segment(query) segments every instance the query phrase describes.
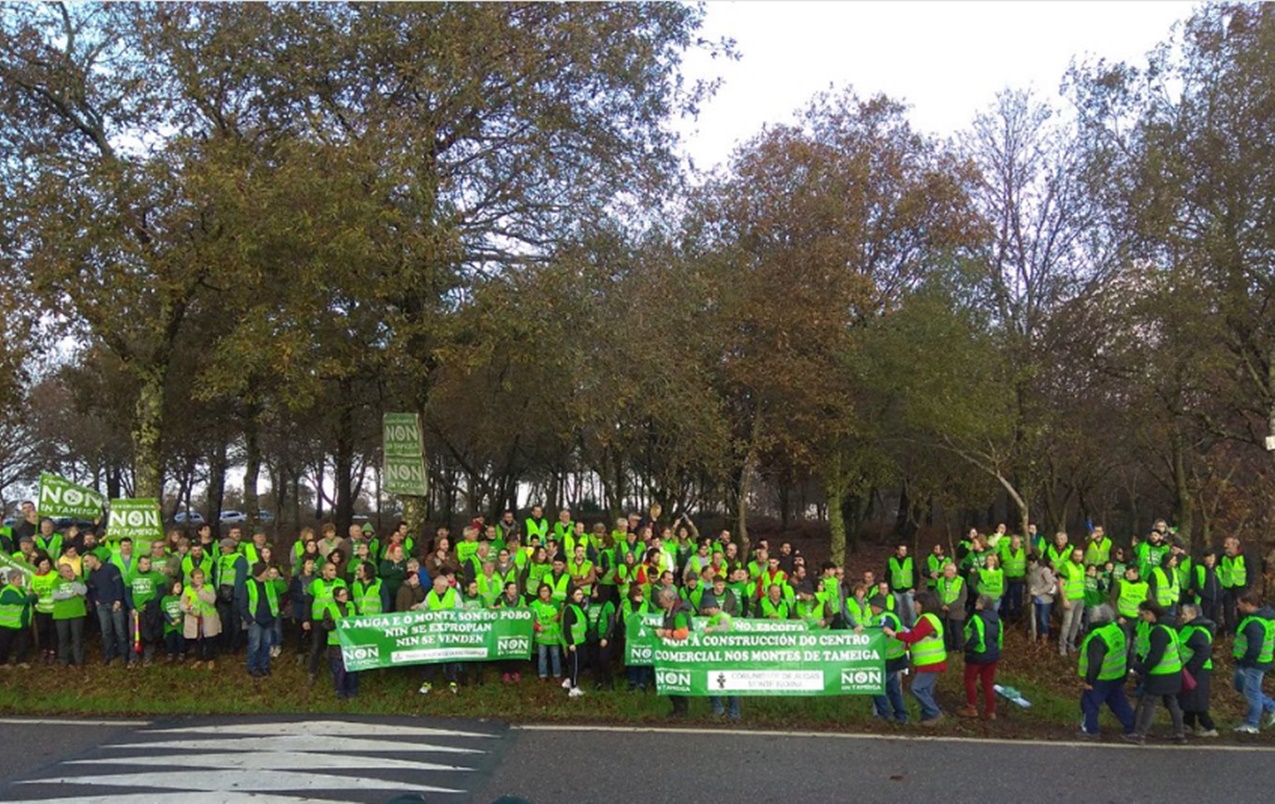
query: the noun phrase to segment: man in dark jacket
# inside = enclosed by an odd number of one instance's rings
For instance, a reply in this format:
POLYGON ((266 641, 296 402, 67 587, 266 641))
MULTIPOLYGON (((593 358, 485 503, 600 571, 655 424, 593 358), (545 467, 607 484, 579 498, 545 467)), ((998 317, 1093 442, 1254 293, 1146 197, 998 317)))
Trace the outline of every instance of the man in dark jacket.
POLYGON ((97 613, 103 644, 105 663, 109 664, 117 658, 123 661, 127 658, 129 646, 124 584, 119 568, 112 562, 103 562, 97 553, 88 553, 84 558, 84 562, 89 571, 86 581, 89 599, 97 613))
POLYGON ((248 624, 247 670, 250 676, 260 678, 270 676, 270 647, 280 609, 277 589, 274 581, 270 579, 270 568, 262 561, 253 566, 251 578, 235 592, 236 602, 242 621, 248 624))
POLYGON ((1236 635, 1233 652, 1236 663, 1234 682, 1235 689, 1244 695, 1248 705, 1245 723, 1235 728, 1235 732, 1256 734, 1261 726, 1261 715, 1266 712, 1268 719, 1264 725, 1275 725, 1275 700, 1263 693, 1262 684, 1265 674, 1270 670, 1275 652, 1275 611, 1252 592, 1246 592, 1236 600, 1237 611, 1241 618, 1236 635))
POLYGON ((1149 627, 1149 645, 1145 658, 1135 661, 1131 669, 1142 681, 1143 693, 1137 708, 1134 733, 1122 735, 1125 741, 1143 745, 1154 721, 1157 698, 1161 699, 1170 712, 1174 732, 1173 741, 1178 744, 1186 743, 1183 717, 1177 698, 1182 689, 1182 663, 1179 639, 1175 623, 1168 616, 1165 608, 1148 600, 1139 605, 1140 617, 1149 627))
POLYGON ((1189 691, 1185 690, 1179 697, 1179 704, 1183 711, 1185 727, 1190 730, 1198 737, 1217 737, 1218 733, 1210 713, 1213 637, 1216 631, 1216 624, 1209 619, 1200 615, 1199 606, 1192 604, 1184 604, 1180 607, 1179 622, 1179 632, 1182 655, 1186 672, 1194 679, 1196 687, 1189 691))
POLYGON ((1081 698, 1081 707, 1084 719, 1080 731, 1081 737, 1094 738, 1099 736, 1098 718, 1101 706, 1105 704, 1121 723, 1125 734, 1133 733, 1135 724, 1133 711, 1125 694, 1124 687, 1127 674, 1129 648, 1127 631, 1115 622, 1115 615, 1110 606, 1103 604, 1089 611, 1089 632, 1080 647, 1078 671, 1084 691, 1081 698))
POLYGON ((996 669, 1003 642, 1002 628, 996 608, 996 601, 990 595, 980 595, 975 602, 974 612, 964 627, 964 646, 965 662, 964 677, 967 700, 967 705, 956 712, 958 716, 970 718, 978 717, 977 700, 977 688, 980 680, 984 699, 984 717, 989 720, 996 720, 994 686, 996 669))
POLYGON ((1217 551, 1210 549, 1203 554, 1201 562, 1191 567, 1190 578, 1190 591, 1200 609, 1201 617, 1214 623, 1218 622, 1219 608, 1221 603, 1222 591, 1217 571, 1217 551))
MULTIPOLYGON (((657 591, 657 602, 664 613, 664 620, 661 628, 656 631, 658 637, 673 640, 684 640, 688 638, 691 624, 692 611, 689 605, 684 601, 670 588, 657 591)), ((681 695, 668 695, 673 708, 668 717, 681 718, 688 716, 689 699, 681 695)))

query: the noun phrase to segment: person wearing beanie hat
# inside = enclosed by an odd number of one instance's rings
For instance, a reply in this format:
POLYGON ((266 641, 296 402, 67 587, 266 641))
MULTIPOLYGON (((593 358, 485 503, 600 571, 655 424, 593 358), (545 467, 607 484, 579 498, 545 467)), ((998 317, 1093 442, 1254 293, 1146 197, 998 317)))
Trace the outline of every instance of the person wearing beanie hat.
POLYGON ((242 621, 248 623, 247 671, 253 678, 263 678, 270 675, 271 648, 277 620, 280 612, 279 590, 274 580, 270 578, 271 568, 263 562, 257 562, 251 569, 252 577, 245 582, 237 596, 237 603, 242 621))
MULTIPOLYGON (((908 666, 906 647, 897 637, 891 636, 887 638, 885 650, 885 671, 886 675, 885 694, 872 697, 875 714, 883 721, 907 724, 907 714, 901 687, 901 676, 908 666)), ((887 599, 881 595, 875 595, 867 601, 870 614, 867 622, 860 621, 860 625, 877 625, 897 631, 902 629, 901 620, 891 611, 887 611, 887 599)))
MULTIPOLYGON (((702 607, 701 613, 709 619, 704 629, 706 634, 729 632, 733 626, 732 617, 721 609, 718 599, 711 593, 706 593, 701 603, 702 607)), ((727 715, 732 721, 739 721, 741 717, 740 701, 738 696, 717 696, 709 696, 709 703, 714 716, 720 718, 727 715)))

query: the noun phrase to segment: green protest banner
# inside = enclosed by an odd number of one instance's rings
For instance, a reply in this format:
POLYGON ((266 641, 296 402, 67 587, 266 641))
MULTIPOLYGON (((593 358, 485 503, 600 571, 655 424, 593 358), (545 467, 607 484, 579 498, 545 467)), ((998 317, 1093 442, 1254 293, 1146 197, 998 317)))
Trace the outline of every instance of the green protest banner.
POLYGON ((339 621, 337 633, 347 671, 357 671, 385 667, 446 662, 528 659, 532 650, 533 616, 529 609, 415 611, 353 617, 339 621))
MULTIPOLYGON (((726 632, 707 633, 693 630, 687 640, 659 639, 653 655, 658 693, 678 695, 795 696, 862 694, 884 695, 885 676, 884 667, 885 638, 879 628, 866 629, 860 634, 845 630, 813 629, 799 630, 745 631, 734 628, 726 632)), ((763 623, 767 621, 736 620, 734 626, 747 622, 763 623)))
POLYGON ((409 413, 385 413, 383 419, 384 490, 393 494, 416 496, 428 495, 427 476, 419 415, 409 413))
POLYGON ((163 540, 164 536, 159 505, 156 499, 118 499, 110 501, 110 506, 107 530, 105 536, 105 541, 116 541, 128 537, 143 550, 148 550, 149 542, 163 540))
POLYGON ((76 484, 52 473, 41 473, 37 507, 39 515, 43 517, 67 517, 95 519, 101 515, 106 499, 96 491, 76 484))
MULTIPOLYGON (((661 639, 655 635, 655 630, 661 627, 664 617, 661 613, 631 614, 626 621, 625 664, 633 666, 653 666, 655 648, 661 644, 661 639)), ((758 620, 737 618, 732 621, 733 631, 741 633, 803 633, 809 629, 804 622, 793 620, 758 620)), ((692 631, 703 632, 709 618, 693 617, 692 631)))
MULTIPOLYGON (((0 550, 0 572, 7 576, 9 571, 15 569, 19 570, 29 580, 34 573, 34 569, 24 561, 12 557, 0 550)), ((0 579, 0 584, 2 584, 5 579, 0 579)))

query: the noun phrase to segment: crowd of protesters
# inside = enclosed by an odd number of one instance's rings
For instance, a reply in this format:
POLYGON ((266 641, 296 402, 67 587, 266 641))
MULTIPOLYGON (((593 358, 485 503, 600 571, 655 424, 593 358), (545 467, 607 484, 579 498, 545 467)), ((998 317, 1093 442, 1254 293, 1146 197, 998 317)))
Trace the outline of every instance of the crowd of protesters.
MULTIPOLYGON (((1249 734, 1275 722, 1275 703, 1261 689, 1275 656, 1275 612, 1257 595, 1258 564, 1233 537, 1195 557, 1161 521, 1125 549, 1095 526, 1077 543, 1062 531, 1047 539, 1032 526, 1025 535, 970 530, 950 555, 942 543, 920 556, 900 544, 881 569, 854 576, 829 561, 813 567, 788 543, 757 542, 746 556, 727 531, 703 537, 688 517, 660 523, 660 509, 590 526, 563 509, 552 523, 537 505, 521 521, 509 510, 495 523, 472 520, 454 542, 447 526, 419 545, 403 523, 382 539, 370 525, 302 530, 296 541, 276 549, 261 530, 246 538, 238 526, 219 539, 206 524, 191 537, 179 531, 138 549, 127 539, 105 545, 93 528, 58 530, 26 503, 19 524, 0 535, 0 547, 13 558, 0 586, 0 668, 27 668, 33 663, 83 667, 86 623, 97 628, 105 662, 135 668, 161 661, 214 670, 219 657, 245 650, 247 673, 264 678, 289 642, 315 684, 325 664, 340 698, 358 694, 358 673, 346 673, 335 635, 336 623, 349 616, 396 611, 513 607, 531 609, 535 626, 531 673, 582 697, 582 672, 589 671, 595 688, 614 689, 628 619, 633 613, 662 616, 662 637, 684 639, 697 616, 712 630, 729 630, 732 618, 800 619, 818 628, 851 629, 880 626, 887 637, 885 694, 874 699, 875 713, 885 721, 907 723, 902 684, 907 675, 925 727, 943 721, 934 688, 952 653, 961 655, 967 701, 958 716, 997 718, 996 673, 1007 628, 1021 628, 1031 643, 1055 643, 1060 656, 1077 655, 1083 737, 1097 736, 1099 709, 1109 707, 1132 743, 1145 740, 1160 703, 1169 711, 1175 740, 1219 734, 1209 711, 1215 641, 1229 638, 1235 668, 1233 684, 1247 702, 1246 718, 1234 730, 1249 734), (1136 711, 1125 693, 1132 678, 1136 711)), ((462 681, 483 683, 483 663, 428 665, 419 692, 458 691, 462 681)), ((651 667, 622 667, 627 690, 653 689, 651 667)), ((496 667, 504 684, 521 684, 526 662, 501 662, 496 667)), ((714 713, 739 719, 739 699, 711 698, 714 713)), ((686 699, 672 698, 674 717, 686 714, 686 699)))

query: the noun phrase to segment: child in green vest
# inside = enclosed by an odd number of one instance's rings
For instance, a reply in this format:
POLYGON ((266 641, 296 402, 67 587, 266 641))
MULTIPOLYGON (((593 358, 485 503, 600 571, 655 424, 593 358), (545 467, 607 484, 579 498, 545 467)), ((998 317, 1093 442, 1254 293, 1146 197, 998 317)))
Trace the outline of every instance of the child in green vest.
POLYGON ((160 602, 159 608, 163 618, 163 640, 166 652, 166 663, 181 662, 185 661, 185 642, 182 633, 182 621, 181 598, 183 586, 181 580, 176 580, 168 587, 167 592, 160 602))

